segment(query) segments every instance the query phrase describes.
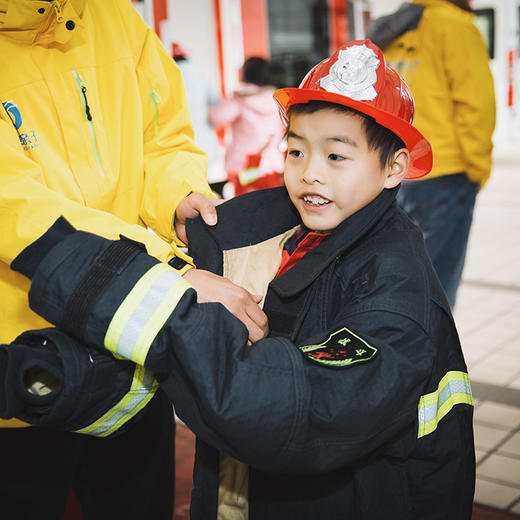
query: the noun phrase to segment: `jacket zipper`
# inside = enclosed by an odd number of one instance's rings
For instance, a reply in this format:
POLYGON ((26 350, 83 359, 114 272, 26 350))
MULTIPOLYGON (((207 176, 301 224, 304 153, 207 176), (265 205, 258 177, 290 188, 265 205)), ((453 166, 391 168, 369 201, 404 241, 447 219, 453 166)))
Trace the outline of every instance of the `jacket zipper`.
POLYGON ((53 6, 56 12, 56 16, 57 20, 58 23, 62 23, 64 19, 59 2, 58 0, 54 0, 52 3, 53 6))
POLYGON ((159 134, 158 113, 159 112, 158 105, 161 101, 160 97, 154 89, 151 89, 149 95, 150 93, 150 97, 154 113, 154 122, 155 132, 157 136, 159 134))
POLYGON ((88 124, 92 139, 95 155, 99 168, 101 172, 102 176, 106 176, 102 165, 100 156, 99 151, 98 144, 93 125, 92 120, 92 116, 90 108, 88 104, 87 93, 87 86, 78 72, 74 70, 73 73, 80 95, 83 110, 88 124))

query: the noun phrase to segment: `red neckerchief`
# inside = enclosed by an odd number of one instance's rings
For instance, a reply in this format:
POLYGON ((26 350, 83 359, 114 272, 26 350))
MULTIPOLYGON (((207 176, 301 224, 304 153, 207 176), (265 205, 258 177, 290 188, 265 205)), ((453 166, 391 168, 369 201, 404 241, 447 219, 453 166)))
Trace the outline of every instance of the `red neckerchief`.
POLYGON ((307 232, 306 230, 297 230, 289 239, 284 246, 282 261, 276 276, 277 277, 283 274, 299 261, 305 254, 325 240, 329 235, 330 233, 307 232))

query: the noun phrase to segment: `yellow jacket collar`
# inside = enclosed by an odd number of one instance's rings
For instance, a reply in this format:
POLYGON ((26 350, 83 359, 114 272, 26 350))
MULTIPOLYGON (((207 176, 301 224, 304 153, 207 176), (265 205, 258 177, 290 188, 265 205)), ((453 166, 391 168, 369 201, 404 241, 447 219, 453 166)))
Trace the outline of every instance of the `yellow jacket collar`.
POLYGON ((0 0, 0 34, 26 43, 47 44, 54 42, 65 43, 71 38, 74 32, 80 30, 83 25, 81 19, 83 12, 85 0, 54 0, 50 2, 38 0, 0 0), (69 21, 68 27, 73 27, 73 29, 66 28, 69 21))

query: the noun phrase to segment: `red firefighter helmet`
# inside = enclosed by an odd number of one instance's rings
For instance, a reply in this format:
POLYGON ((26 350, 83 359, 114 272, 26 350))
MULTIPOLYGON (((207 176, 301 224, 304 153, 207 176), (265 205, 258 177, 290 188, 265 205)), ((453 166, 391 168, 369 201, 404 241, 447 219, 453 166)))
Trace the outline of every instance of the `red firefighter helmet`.
POLYGON ((352 108, 373 118, 380 124, 390 130, 402 139, 410 153, 410 165, 406 179, 412 179, 424 176, 431 170, 433 158, 430 144, 412 124, 414 116, 414 100, 408 86, 395 70, 386 65, 382 51, 369 40, 356 40, 344 44, 330 57, 320 62, 308 72, 298 88, 283 88, 276 91, 273 96, 279 104, 282 118, 287 123, 287 111, 292 105, 317 100, 332 102, 352 108))

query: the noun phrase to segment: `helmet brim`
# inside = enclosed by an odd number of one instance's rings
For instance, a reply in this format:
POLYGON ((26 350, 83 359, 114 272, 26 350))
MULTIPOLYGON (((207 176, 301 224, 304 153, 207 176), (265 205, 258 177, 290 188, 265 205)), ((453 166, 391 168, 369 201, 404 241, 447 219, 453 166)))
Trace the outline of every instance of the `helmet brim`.
POLYGON ((358 101, 343 95, 324 91, 318 91, 314 89, 296 88, 284 88, 276 90, 274 96, 285 116, 291 105, 313 101, 325 101, 349 107, 373 118, 380 124, 394 133, 403 140, 410 154, 410 163, 406 179, 416 179, 424 176, 431 171, 433 163, 433 156, 431 146, 427 139, 412 125, 403 119, 387 111, 378 108, 362 101, 358 101))

